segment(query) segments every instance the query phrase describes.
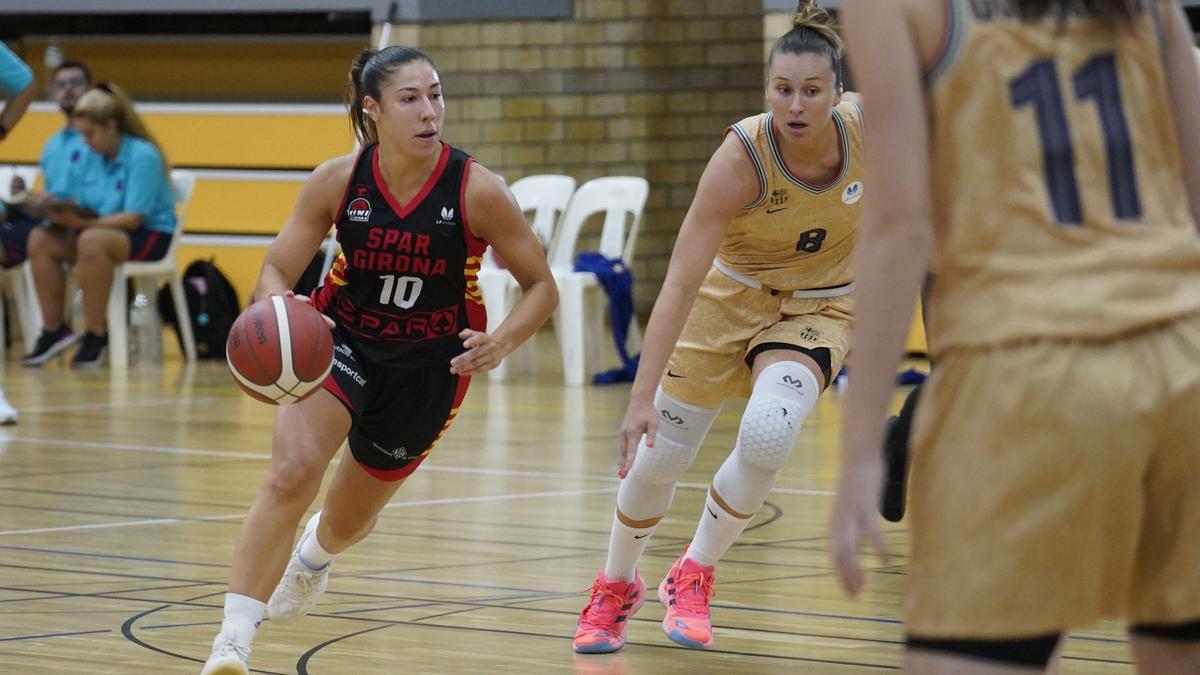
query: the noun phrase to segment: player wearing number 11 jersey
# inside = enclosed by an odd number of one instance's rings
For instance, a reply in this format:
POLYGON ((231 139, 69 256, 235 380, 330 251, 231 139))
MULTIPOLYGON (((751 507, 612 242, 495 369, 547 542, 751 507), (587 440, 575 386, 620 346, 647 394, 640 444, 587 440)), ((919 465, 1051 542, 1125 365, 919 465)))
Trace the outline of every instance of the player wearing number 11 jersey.
POLYGON ((1200 673, 1200 320, 1200 122, 1200 87, 1187 18, 1173 0, 847 0, 842 3, 858 81, 869 104, 885 108, 868 141, 868 175, 889 177, 867 196, 856 266, 859 287, 853 376, 847 396, 842 477, 832 519, 832 551, 844 584, 855 593, 863 586, 856 551, 863 534, 882 545, 874 512, 882 474, 878 446, 909 313, 927 266, 933 280, 926 296, 929 341, 936 363, 914 419, 910 513, 912 544, 904 611, 909 673, 1042 672, 1067 631, 1109 617, 1125 619, 1140 673, 1200 673))

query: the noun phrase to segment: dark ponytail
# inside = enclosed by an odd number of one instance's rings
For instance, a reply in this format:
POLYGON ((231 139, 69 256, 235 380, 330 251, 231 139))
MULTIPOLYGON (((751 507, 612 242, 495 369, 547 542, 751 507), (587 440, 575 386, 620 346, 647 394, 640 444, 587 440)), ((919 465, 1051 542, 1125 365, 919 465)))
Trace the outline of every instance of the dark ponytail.
POLYGON ((392 73, 402 66, 415 61, 425 61, 436 69, 432 61, 426 54, 414 48, 403 46, 392 46, 380 50, 364 49, 353 61, 348 75, 345 95, 351 126, 360 144, 366 145, 378 140, 378 135, 374 123, 366 114, 364 100, 368 95, 379 102, 383 83, 392 73))
POLYGON ((828 11, 819 6, 815 0, 799 0, 793 19, 793 28, 776 41, 771 51, 768 63, 769 68, 776 54, 821 54, 829 56, 837 84, 842 83, 842 40, 828 11))

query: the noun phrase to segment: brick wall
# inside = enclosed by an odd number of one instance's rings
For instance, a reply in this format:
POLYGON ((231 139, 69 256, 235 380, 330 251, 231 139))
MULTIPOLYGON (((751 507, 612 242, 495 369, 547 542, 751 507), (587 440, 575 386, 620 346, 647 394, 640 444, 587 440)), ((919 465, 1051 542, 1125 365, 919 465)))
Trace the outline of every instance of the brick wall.
POLYGON ((646 177, 652 186, 633 264, 638 310, 648 312, 661 284, 675 236, 707 159, 720 143, 725 125, 762 110, 763 0, 576 0, 572 19, 564 21, 462 22, 394 26, 392 42, 416 45, 433 58, 441 74, 447 98, 446 137, 510 181, 535 173, 563 173, 580 181, 607 175, 633 175, 646 177))

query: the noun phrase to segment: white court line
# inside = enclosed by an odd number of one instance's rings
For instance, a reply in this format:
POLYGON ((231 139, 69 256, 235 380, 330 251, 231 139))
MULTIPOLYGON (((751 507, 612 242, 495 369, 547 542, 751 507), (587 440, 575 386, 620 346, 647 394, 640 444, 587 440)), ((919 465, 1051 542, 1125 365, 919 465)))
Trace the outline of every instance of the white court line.
MULTIPOLYGON (((432 499, 402 501, 389 503, 384 508, 399 508, 420 506, 485 502, 511 501, 521 499, 615 492, 617 488, 598 488, 594 489, 532 492, 452 498, 432 499)), ((202 521, 229 520, 244 517, 244 513, 204 516, 189 518, 166 518, 58 527, 9 530, 0 531, 0 536, 114 528, 202 521)))
MULTIPOLYGON (((37 444, 55 444, 59 445, 176 455, 186 455, 244 459, 268 460, 270 453, 253 453, 119 443, 14 436, 6 439, 0 437, 0 442, 15 442, 37 444)), ((477 475, 519 477, 550 479, 569 479, 618 483, 620 479, 610 475, 580 474, 511 470, 424 464, 420 471, 477 475)), ((774 493, 814 496, 834 496, 834 491, 797 488, 775 487, 774 493)), ((676 486, 685 489, 708 489, 708 483, 693 483, 679 482, 676 486)))

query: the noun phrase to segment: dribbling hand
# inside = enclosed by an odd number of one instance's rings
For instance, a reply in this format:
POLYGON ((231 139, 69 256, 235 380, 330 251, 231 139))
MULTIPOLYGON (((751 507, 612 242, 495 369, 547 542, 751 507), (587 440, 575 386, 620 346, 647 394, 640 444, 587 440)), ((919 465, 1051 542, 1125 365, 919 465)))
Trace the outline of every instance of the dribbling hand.
POLYGON ((624 478, 632 466, 642 437, 646 436, 646 444, 648 448, 654 447, 658 424, 655 407, 649 402, 631 399, 620 428, 619 441, 619 452, 618 477, 624 478))
MULTIPOLYGON (((311 304, 311 298, 306 295, 296 295, 292 290, 288 290, 281 294, 285 297, 292 297, 303 302, 311 304)), ((335 322, 329 317, 322 312, 322 316, 328 326, 331 330, 336 327, 335 322)))

